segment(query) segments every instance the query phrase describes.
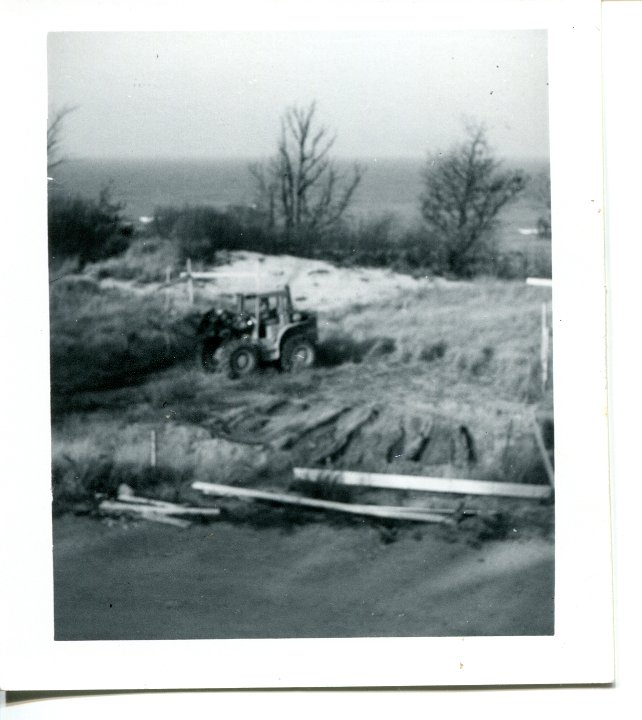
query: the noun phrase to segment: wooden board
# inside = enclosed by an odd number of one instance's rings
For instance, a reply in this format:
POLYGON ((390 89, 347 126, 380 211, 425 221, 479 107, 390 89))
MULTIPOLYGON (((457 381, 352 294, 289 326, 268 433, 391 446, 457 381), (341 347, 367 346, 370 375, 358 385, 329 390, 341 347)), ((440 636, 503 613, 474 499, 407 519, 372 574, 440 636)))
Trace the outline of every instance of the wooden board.
POLYGON ((150 498, 146 498, 125 493, 120 493, 117 499, 119 502, 136 504, 140 505, 157 507, 162 508, 176 508, 181 507, 173 503, 150 498))
POLYGON ((339 484, 405 490, 437 492, 472 495, 489 495, 536 499, 545 499, 551 497, 551 487, 544 485, 533 485, 472 480, 427 477, 421 476, 398 475, 345 471, 338 471, 308 468, 294 468, 294 478, 301 480, 335 482, 339 484))
POLYGON ((140 514, 151 513, 156 515, 179 516, 199 516, 203 517, 220 515, 220 508, 212 508, 185 507, 171 504, 153 504, 141 503, 139 499, 132 502, 131 497, 125 500, 111 501, 106 500, 100 503, 99 508, 104 511, 123 512, 135 512, 140 514))
POLYGON ((334 511, 381 518, 405 520, 410 521, 454 524, 454 520, 442 514, 432 513, 409 509, 401 511, 397 508, 382 506, 350 504, 325 500, 301 497, 288 494, 254 490, 244 488, 197 481, 192 484, 192 488, 209 495, 225 496, 252 499, 334 511))
POLYGON ((552 280, 545 278, 540 278, 530 277, 525 280, 528 285, 534 286, 547 287, 552 288, 552 280))
POLYGON ((145 520, 172 525, 183 528, 188 527, 191 523, 187 520, 177 518, 170 515, 163 511, 164 509, 153 506, 148 506, 137 504, 128 504, 110 501, 104 501, 99 505, 99 509, 106 514, 123 515, 132 515, 145 520))

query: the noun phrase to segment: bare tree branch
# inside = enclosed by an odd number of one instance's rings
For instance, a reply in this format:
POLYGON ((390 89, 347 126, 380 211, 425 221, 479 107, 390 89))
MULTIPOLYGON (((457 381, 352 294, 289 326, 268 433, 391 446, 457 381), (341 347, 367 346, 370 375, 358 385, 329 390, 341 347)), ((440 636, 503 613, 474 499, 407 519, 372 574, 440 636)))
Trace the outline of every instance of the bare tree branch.
POLYGON ((286 236, 310 230, 329 231, 338 224, 351 203, 362 176, 362 171, 356 167, 351 178, 345 178, 340 175, 329 155, 337 138, 324 126, 315 127, 316 102, 306 107, 292 107, 286 110, 281 120, 281 132, 277 145, 277 154, 270 161, 250 168, 251 173, 255 179, 260 205, 266 213, 271 206, 271 227, 277 227, 285 232, 286 236))
POLYGON ((47 168, 48 172, 62 163, 64 159, 60 154, 61 139, 60 138, 62 127, 66 117, 72 112, 76 110, 78 106, 64 106, 53 114, 49 119, 47 129, 47 168))

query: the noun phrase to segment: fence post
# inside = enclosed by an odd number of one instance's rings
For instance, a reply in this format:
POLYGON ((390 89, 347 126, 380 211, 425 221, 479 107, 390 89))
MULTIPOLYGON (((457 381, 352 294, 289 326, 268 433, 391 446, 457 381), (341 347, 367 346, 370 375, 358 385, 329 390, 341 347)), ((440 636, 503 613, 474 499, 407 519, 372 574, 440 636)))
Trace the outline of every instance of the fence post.
POLYGON ((151 429, 150 438, 150 467, 155 468, 156 466, 157 455, 156 442, 156 431, 151 429))
POLYGON ((547 303, 542 303, 541 314, 541 355, 540 353, 541 369, 542 392, 546 391, 548 380, 549 343, 549 331, 547 319, 547 303))
POLYGON ((165 285, 166 283, 165 292, 165 307, 166 311, 169 310, 170 304, 170 293, 171 271, 171 267, 167 265, 165 276, 165 285))
POLYGON ((186 263, 187 277, 188 298, 190 306, 194 304, 194 289, 192 276, 191 259, 188 258, 186 263))

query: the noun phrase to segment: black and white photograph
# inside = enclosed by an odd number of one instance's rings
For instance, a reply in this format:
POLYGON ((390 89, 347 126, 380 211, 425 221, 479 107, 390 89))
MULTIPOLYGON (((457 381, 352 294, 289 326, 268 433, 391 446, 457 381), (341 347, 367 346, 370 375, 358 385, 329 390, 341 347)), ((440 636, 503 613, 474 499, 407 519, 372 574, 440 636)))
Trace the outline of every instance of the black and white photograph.
MULTIPOLYGON (((52 652, 80 664, 86 650, 94 657, 150 657, 165 658, 162 681, 145 669, 145 687, 166 687, 171 665, 205 667, 216 657, 215 687, 399 684, 531 681, 527 666, 490 660, 489 648, 529 648, 554 656, 557 647, 571 648, 587 662, 571 667, 561 652, 538 673, 570 666, 568 678, 608 676, 608 651, 594 659, 589 648, 609 646, 608 462, 603 367, 602 247, 599 147, 580 142, 600 126, 590 111, 574 137, 579 108, 596 94, 581 81, 596 56, 583 24, 569 68, 559 71, 561 37, 575 29, 552 21, 550 14, 511 23, 510 16, 400 27, 359 23, 203 25, 202 29, 50 26, 44 36, 46 126, 42 125, 42 271, 47 319, 37 336, 47 350, 46 495, 33 500, 47 511, 46 618, 52 652), (582 602, 571 594, 599 577, 608 579, 585 603, 595 621, 594 635, 582 635, 582 602), (564 114, 560 100, 573 73, 577 78, 577 111, 564 114), (326 659, 318 676, 309 660, 321 647, 326 659), (430 669, 414 662, 427 642, 430 669), (569 173, 566 162, 581 155, 586 163, 569 173)), ((170 686, 205 686, 193 677, 170 686)))
POLYGON ((52 33, 49 37, 48 213, 51 308, 51 364, 55 638, 65 640, 527 635, 551 635, 554 630, 554 439, 551 310, 551 228, 546 31, 528 30, 415 33, 52 33))

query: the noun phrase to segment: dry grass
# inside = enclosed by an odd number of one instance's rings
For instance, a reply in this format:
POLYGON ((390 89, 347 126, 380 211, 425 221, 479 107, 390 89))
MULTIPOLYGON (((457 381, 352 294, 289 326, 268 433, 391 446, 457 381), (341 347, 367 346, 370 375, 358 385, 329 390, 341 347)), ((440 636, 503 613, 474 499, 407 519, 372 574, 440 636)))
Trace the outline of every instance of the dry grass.
MULTIPOLYGON (((434 415, 445 419, 455 428, 464 423, 476 438, 493 438, 479 445, 479 462, 473 467, 455 467, 439 459, 432 472, 520 482, 542 481, 542 466, 531 441, 510 430, 510 417, 529 411, 536 403, 551 406, 551 392, 541 393, 538 373, 540 308, 548 292, 517 282, 482 279, 471 282, 430 284, 424 289, 400 293, 396 298, 321 312, 318 367, 290 376, 271 367, 240 381, 203 373, 195 363, 195 327, 201 309, 188 314, 182 309, 168 312, 159 296, 103 288, 87 275, 54 283, 51 296, 52 378, 54 405, 53 470, 55 507, 61 511, 79 502, 91 504, 95 493, 114 493, 121 481, 147 493, 173 499, 189 496, 189 479, 218 464, 196 449, 216 435, 218 416, 240 405, 258 405, 274 395, 306 403, 342 402, 352 406, 376 402, 396 410, 390 432, 414 418, 434 415), (158 460, 156 469, 149 469, 149 441, 151 429, 158 433, 158 460)), ((267 467, 223 461, 221 482, 243 471, 247 482, 270 476, 286 483, 292 458, 278 458, 267 467)), ((388 472, 387 460, 368 459, 367 451, 362 457, 363 469, 388 472)), ((393 472, 422 471, 395 461, 393 472)), ((122 261, 126 268, 140 248, 122 261)))
POLYGON ((175 243, 169 240, 158 238, 144 238, 134 241, 123 254, 89 265, 86 269, 86 274, 97 279, 112 278, 120 280, 135 280, 142 283, 161 282, 165 280, 167 267, 171 270, 174 278, 180 263, 179 253, 175 243))
POLYGON ((432 287, 415 293, 406 293, 396 301, 374 305, 368 308, 359 307, 331 315, 324 321, 321 347, 323 359, 330 358, 329 366, 350 362, 383 361, 390 364, 423 365, 417 372, 430 373, 445 387, 452 388, 459 384, 489 387, 506 399, 521 402, 531 402, 539 399, 539 346, 540 308, 544 297, 542 291, 519 282, 480 279, 474 282, 432 287))
POLYGON ((175 363, 193 355, 195 348, 195 331, 199 313, 168 312, 160 295, 138 295, 121 291, 115 288, 105 289, 88 276, 69 276, 52 284, 50 295, 51 367, 52 393, 55 409, 71 395, 79 391, 94 388, 117 387, 135 382, 149 372, 175 363))

